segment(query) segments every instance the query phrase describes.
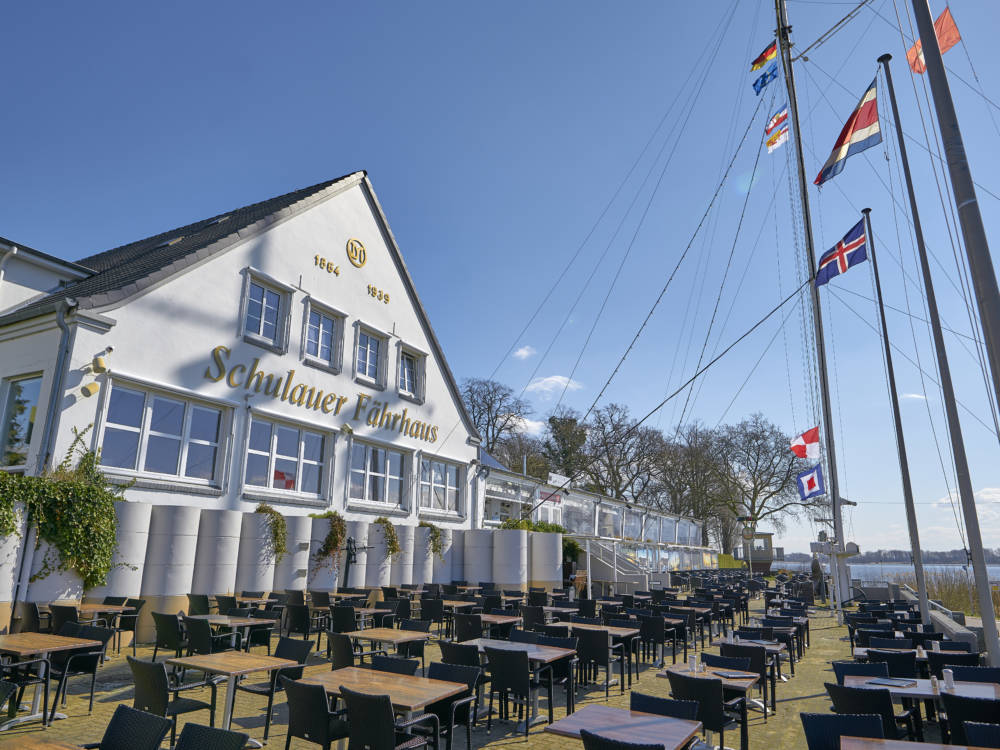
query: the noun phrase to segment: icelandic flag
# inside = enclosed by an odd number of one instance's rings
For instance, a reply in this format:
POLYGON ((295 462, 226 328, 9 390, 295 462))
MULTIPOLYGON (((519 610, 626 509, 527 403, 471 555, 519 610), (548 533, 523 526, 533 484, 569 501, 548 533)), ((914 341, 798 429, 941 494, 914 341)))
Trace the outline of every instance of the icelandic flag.
POLYGON ((756 94, 759 95, 766 86, 778 76, 777 62, 774 62, 766 69, 762 75, 755 80, 752 84, 756 94))
POLYGON ((845 272, 851 267, 867 259, 865 226, 863 218, 830 250, 821 257, 815 279, 816 287, 826 284, 831 278, 845 272))
POLYGON ((792 452, 798 457, 813 460, 818 460, 820 455, 819 446, 819 428, 818 426, 807 431, 793 440, 790 446, 792 452))
POLYGON ((817 464, 816 466, 797 475, 797 483, 801 499, 804 501, 817 496, 825 495, 825 488, 822 474, 821 465, 817 464))
POLYGON ((848 157, 880 143, 881 139, 876 96, 876 79, 874 79, 844 126, 827 161, 814 181, 815 185, 821 185, 841 172, 848 157))

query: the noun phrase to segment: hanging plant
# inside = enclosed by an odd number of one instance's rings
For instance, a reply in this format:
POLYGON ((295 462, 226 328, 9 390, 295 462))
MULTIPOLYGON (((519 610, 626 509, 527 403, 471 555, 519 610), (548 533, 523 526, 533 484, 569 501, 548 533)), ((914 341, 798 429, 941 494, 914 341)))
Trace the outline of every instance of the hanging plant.
POLYGON ((389 519, 383 516, 374 519, 374 523, 381 526, 382 531, 386 547, 386 554, 385 559, 387 560, 397 555, 402 551, 395 528, 389 519))
POLYGON ((428 544, 428 554, 437 556, 444 563, 444 544, 442 530, 436 525, 427 521, 420 521, 418 526, 429 529, 428 544))
POLYGON ((40 476, 25 476, 0 473, 0 533, 8 534, 17 533, 14 505, 22 502, 36 532, 36 550, 45 541, 51 548, 42 561, 41 569, 28 579, 32 582, 44 579, 55 571, 72 571, 79 576, 85 589, 106 585, 108 573, 115 567, 112 560, 117 547, 117 518, 115 506, 129 485, 113 486, 99 469, 99 453, 85 449, 84 439, 91 427, 81 430, 73 429, 74 438, 63 460, 55 469, 40 476))
POLYGON ((264 515, 270 532, 270 550, 275 562, 279 562, 288 553, 287 540, 287 526, 286 519, 275 509, 266 503, 262 502, 255 508, 255 513, 264 515))
POLYGON ((564 560, 577 561, 582 552, 582 548, 577 540, 573 538, 564 536, 562 542, 562 550, 564 560))
POLYGON ((315 568, 325 567, 336 569, 338 562, 338 556, 346 541, 347 528, 345 519, 336 511, 328 511, 320 514, 309 514, 313 519, 330 519, 330 527, 322 543, 314 556, 315 568))

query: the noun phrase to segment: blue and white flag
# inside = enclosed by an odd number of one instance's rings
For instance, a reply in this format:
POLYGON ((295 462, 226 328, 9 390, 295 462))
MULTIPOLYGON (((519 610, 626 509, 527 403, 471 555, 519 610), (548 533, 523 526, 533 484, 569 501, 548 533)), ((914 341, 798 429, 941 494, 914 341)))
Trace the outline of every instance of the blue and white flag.
POLYGON ((847 271, 850 267, 867 260, 865 223, 862 219, 831 249, 820 258, 815 280, 815 287, 825 284, 833 277, 847 271))
POLYGON ((778 67, 776 62, 775 62, 765 69, 764 73, 759 77, 752 84, 756 94, 759 95, 766 86, 778 76, 778 67))
POLYGON ((797 475, 797 483, 801 499, 804 501, 817 496, 825 495, 825 489, 822 472, 821 465, 817 464, 816 466, 797 475))

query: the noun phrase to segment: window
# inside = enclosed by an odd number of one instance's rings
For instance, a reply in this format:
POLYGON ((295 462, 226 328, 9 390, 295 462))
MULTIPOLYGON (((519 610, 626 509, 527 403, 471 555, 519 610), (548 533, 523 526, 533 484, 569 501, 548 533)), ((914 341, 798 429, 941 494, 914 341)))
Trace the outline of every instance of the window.
POLYGON ((110 395, 101 448, 101 463, 105 466, 157 474, 181 476, 196 480, 211 481, 216 478, 221 441, 222 417, 221 410, 163 395, 125 387, 115 384, 110 395))
POLYGON ((319 495, 322 489, 325 439, 323 435, 289 426, 267 421, 254 417, 251 424, 246 463, 245 484, 277 490, 319 495))
POLYGON ((9 381, 6 403, 3 412, 2 452, 0 452, 0 466, 21 466, 26 464, 36 416, 42 378, 38 376, 9 381))
POLYGON ((333 362, 335 347, 336 323, 333 318, 313 310, 310 310, 307 330, 306 353, 329 364, 333 362))
POLYGON ((379 380, 379 364, 381 339, 365 331, 359 331, 357 357, 357 374, 376 382, 379 380))
POLYGON ((247 278, 244 296, 243 311, 243 334, 246 341, 284 353, 287 343, 287 325, 290 307, 290 302, 294 289, 279 282, 258 271, 246 269, 247 278))
POLYGON ((420 487, 420 508, 453 512, 458 512, 459 482, 459 471, 457 466, 440 461, 424 458, 421 462, 420 487))
POLYGON ((352 447, 349 492, 349 499, 388 504, 401 507, 403 503, 403 453, 355 441, 352 447))
POLYGON ((400 357, 399 380, 399 389, 401 393, 417 396, 417 364, 416 359, 413 355, 403 352, 400 357))

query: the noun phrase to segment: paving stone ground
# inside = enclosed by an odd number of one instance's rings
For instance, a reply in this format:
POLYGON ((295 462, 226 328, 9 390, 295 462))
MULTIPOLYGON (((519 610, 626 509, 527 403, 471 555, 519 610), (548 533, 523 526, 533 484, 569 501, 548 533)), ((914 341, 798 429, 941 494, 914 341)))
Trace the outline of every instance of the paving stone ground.
MULTIPOLYGON (((834 659, 850 659, 846 627, 839 626, 829 610, 819 607, 811 620, 811 646, 796 667, 796 677, 778 685, 777 713, 768 717, 766 723, 759 712, 750 712, 750 750, 783 750, 806 747, 799 717, 800 712, 829 712, 830 706, 823 683, 835 681, 829 662, 834 659)), ((82 743, 98 741, 116 706, 123 702, 131 706, 133 691, 124 649, 121 655, 113 653, 99 672, 93 713, 87 711, 89 679, 83 677, 71 679, 67 707, 60 709, 69 716, 44 730, 37 724, 27 724, 0 734, 0 740, 11 741, 19 737, 44 733, 46 737, 82 743)), ((246 732, 258 740, 262 740, 266 700, 240 692, 236 699, 233 728, 246 732)), ((525 745, 524 737, 511 723, 495 721, 490 735, 481 725, 473 733, 473 746, 477 748, 525 745)), ((579 741, 557 737, 543 731, 544 723, 532 727, 527 745, 545 750, 581 750, 579 741)), ((669 681, 655 676, 657 670, 649 664, 642 664, 640 680, 631 689, 664 697, 669 695, 669 681)), ((278 694, 268 746, 283 749, 286 739, 287 707, 282 694, 278 694)), ((603 682, 578 690, 577 708, 593 702, 605 702, 603 682)), ((557 687, 555 694, 555 719, 565 716, 565 691, 557 687)), ((608 705, 628 707, 629 693, 622 695, 613 687, 608 705)), ((306 672, 327 671, 330 665, 323 658, 313 657, 306 672)), ((181 717, 179 727, 189 720, 207 724, 207 711, 181 717)), ((432 642, 427 649, 428 663, 439 658, 439 648, 432 642)), ((726 733, 726 746, 738 748, 738 732, 726 733)), ((221 720, 225 687, 219 689, 217 718, 221 720)), ((189 697, 208 699, 210 693, 207 689, 184 694, 189 697)), ((318 746, 294 739, 291 748, 314 748, 318 746)), ((139 647, 139 658, 151 659, 152 648, 139 647)), ((463 750, 465 744, 463 732, 456 740, 455 750, 463 750)), ((936 736, 935 728, 928 727, 928 741, 936 736)), ((762 600, 751 604, 751 610, 760 609, 762 600)))

